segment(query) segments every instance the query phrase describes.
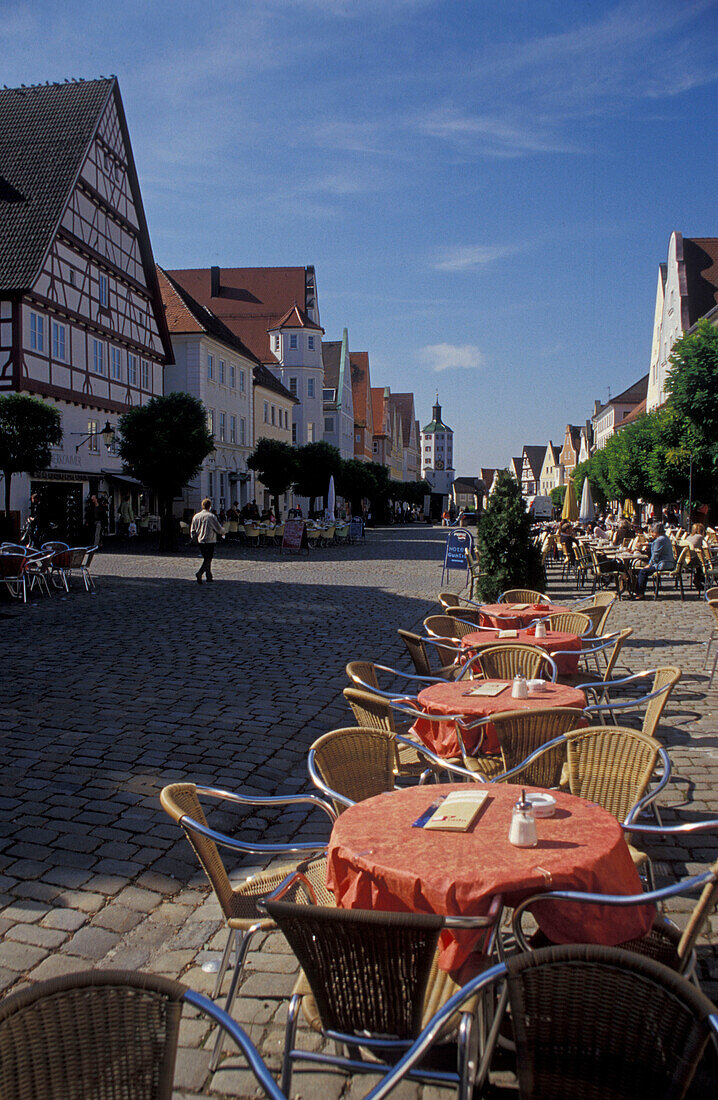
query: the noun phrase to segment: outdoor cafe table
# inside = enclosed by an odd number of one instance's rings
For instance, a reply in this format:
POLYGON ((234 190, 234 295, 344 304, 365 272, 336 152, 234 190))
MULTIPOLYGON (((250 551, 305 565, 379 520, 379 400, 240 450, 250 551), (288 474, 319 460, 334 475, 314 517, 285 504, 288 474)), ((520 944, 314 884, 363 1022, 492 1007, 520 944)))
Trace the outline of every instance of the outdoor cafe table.
POLYGON ((482 622, 486 625, 498 628, 521 628, 529 626, 534 620, 558 613, 569 612, 570 608, 549 603, 528 605, 524 604, 499 603, 495 604, 481 605, 482 622))
MULTIPOLYGON (((329 845, 327 883, 340 907, 467 916, 485 916, 494 897, 501 894, 505 906, 513 907, 532 894, 546 890, 569 889, 596 893, 641 894, 641 884, 619 822, 601 807, 560 791, 551 791, 558 805, 554 817, 537 819, 538 845, 532 848, 516 848, 507 841, 513 808, 522 788, 509 784, 488 785, 489 799, 468 832, 435 831, 414 827, 412 823, 441 795, 468 788, 464 785, 418 786, 390 792, 359 802, 344 811, 334 824, 329 845)), ((652 927, 652 907, 613 908, 565 903, 536 904, 534 915, 546 936, 555 943, 588 942, 614 946, 645 934, 652 927)), ((482 960, 469 958, 482 945, 482 930, 441 933, 439 966, 453 974, 465 980, 482 960)))
MULTIPOLYGON (((416 698, 425 713, 434 715, 449 714, 463 714, 469 721, 496 713, 522 709, 540 709, 552 707, 570 707, 582 709, 587 705, 584 692, 570 686, 546 682, 542 691, 530 694, 526 699, 514 699, 511 694, 512 682, 500 680, 464 680, 436 683, 422 689, 416 698), (495 696, 470 696, 466 692, 483 684, 503 684, 505 689, 495 696)), ((431 751, 442 757, 453 758, 461 755, 454 721, 428 721, 418 718, 411 729, 431 751)), ((475 731, 469 731, 464 744, 468 752, 473 752, 478 746, 482 735, 481 750, 488 753, 500 751, 493 725, 489 723, 475 731)))
POLYGON ((568 653, 563 653, 555 659, 559 674, 569 675, 578 671, 579 655, 582 649, 582 643, 578 634, 560 631, 547 631, 544 638, 536 637, 533 628, 519 629, 516 637, 500 638, 498 629, 477 631, 465 635, 461 640, 462 647, 466 648, 471 656, 480 647, 492 644, 527 644, 539 647, 550 653, 554 651, 573 651, 568 653))

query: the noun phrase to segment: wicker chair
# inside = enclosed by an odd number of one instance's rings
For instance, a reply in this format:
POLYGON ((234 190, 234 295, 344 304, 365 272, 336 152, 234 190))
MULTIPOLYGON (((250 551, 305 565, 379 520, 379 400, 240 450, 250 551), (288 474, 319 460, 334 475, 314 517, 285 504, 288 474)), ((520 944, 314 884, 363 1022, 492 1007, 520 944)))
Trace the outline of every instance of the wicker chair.
POLYGON ((589 637, 593 633, 594 627, 591 617, 587 613, 570 611, 555 613, 545 617, 543 621, 547 630, 572 633, 582 637, 589 637))
MULTIPOLYGON (((710 650, 711 645, 718 640, 718 599, 708 600, 708 607, 714 619, 714 624, 706 646, 706 655, 704 667, 707 667, 710 650)), ((718 647, 713 662, 709 683, 709 687, 712 685, 718 663, 718 647)))
POLYGON ((479 608, 464 607, 459 605, 454 605, 447 608, 445 614, 458 621, 463 625, 474 625, 474 629, 479 629, 482 625, 482 614, 479 608))
MULTIPOLYGON (((423 637, 409 631, 398 629, 397 632, 407 648, 417 675, 435 677, 439 679, 454 679, 461 669, 453 660, 450 664, 433 667, 430 659, 428 644, 431 644, 431 649, 439 649, 423 637)), ((456 652, 452 651, 455 657, 456 652)))
POLYGON ((603 634, 607 620, 611 610, 616 602, 617 597, 614 593, 604 591, 597 592, 588 597, 578 600, 571 604, 571 610, 576 612, 585 613, 588 608, 601 607, 604 609, 604 616, 597 624, 595 630, 596 634, 603 634))
POLYGON ((595 699, 584 709, 587 714, 596 714, 601 721, 606 713, 615 721, 615 713, 641 709, 645 705, 645 712, 642 719, 641 730, 650 736, 654 736, 669 697, 682 675, 682 670, 674 666, 665 666, 659 668, 646 670, 624 678, 580 685, 589 697, 595 699), (611 699, 611 692, 614 688, 646 682, 651 679, 650 689, 646 694, 638 698, 620 699, 611 699))
MULTIPOLYGON (((547 948, 514 956, 467 983, 458 996, 448 1002, 401 1060, 370 1095, 372 1100, 384 1100, 422 1058, 445 1019, 471 999, 503 983, 500 1010, 509 1005, 516 1044, 519 1100, 617 1100, 622 1097, 634 1100, 680 1100, 686 1096, 710 1038, 718 1036, 718 1008, 684 978, 657 962, 613 947, 581 944, 547 948)), ((499 1038, 501 1018, 499 1013, 477 1075, 476 1090, 480 1094, 499 1038)))
POLYGON ((66 1100, 172 1100, 183 1007, 207 1015, 244 1054, 256 1081, 270 1100, 286 1100, 246 1032, 207 998, 170 979, 144 972, 93 970, 63 976, 27 986, 0 1003, 0 1094, 4 1100, 66 1100))
MULTIPOLYGON (((444 927, 485 928, 485 951, 490 953, 501 906, 496 904, 488 917, 471 919, 422 914, 322 908, 311 904, 269 899, 264 905, 287 939, 302 968, 288 1010, 281 1084, 284 1093, 291 1094, 293 1064, 298 1061, 329 1063, 354 1071, 375 1073, 389 1068, 384 1059, 404 1052, 441 1007, 460 989, 437 965, 437 940, 444 927), (295 1044, 300 1008, 311 1029, 335 1040, 337 1054, 319 1054, 295 1044), (348 1059, 341 1048, 348 1048, 348 1059)), ((471 1098, 476 1064, 471 1052, 476 1038, 475 999, 468 997, 462 1011, 448 1014, 432 1037, 458 1038, 457 1067, 454 1072, 433 1068, 427 1078, 419 1068, 408 1075, 414 1079, 457 1085, 460 1100, 471 1098)))
POLYGON ((325 798, 333 802, 337 814, 341 813, 347 806, 385 792, 394 790, 396 776, 399 770, 396 736, 390 731, 358 726, 334 730, 318 738, 310 747, 308 759, 309 776, 325 798))
MULTIPOLYGON (((396 776, 407 779, 426 778, 427 763, 421 756, 421 742, 409 732, 412 722, 396 720, 394 711, 389 702, 389 693, 380 692, 372 666, 370 662, 350 662, 347 666, 347 672, 353 685, 342 692, 351 708, 358 726, 370 729, 385 731, 394 735, 401 734, 404 740, 396 745, 396 776), (364 679, 355 680, 349 670, 351 666, 368 666, 373 671, 364 679)), ((396 698, 408 698, 408 696, 397 694, 396 698)))
MULTIPOLYGON (((315 795, 295 796, 280 798, 256 798, 211 788, 202 787, 190 782, 180 782, 165 786, 160 795, 161 806, 181 828, 194 851, 213 889, 229 932, 217 977, 213 995, 215 999, 219 996, 233 948, 235 952, 235 966, 225 1006, 227 1013, 231 1012, 247 952, 255 933, 272 929, 272 923, 257 905, 297 867, 296 863, 251 875, 239 885, 232 886, 218 846, 240 853, 268 856, 281 855, 294 856, 323 853, 327 843, 248 843, 212 830, 208 825, 200 800, 204 797, 254 808, 304 805, 318 807, 333 821, 335 816, 330 806, 315 795)), ((324 881, 326 864, 322 856, 300 863, 304 874, 320 882, 324 881)), ((220 1031, 209 1067, 214 1071, 220 1058, 222 1035, 220 1031)))
POLYGON ((527 758, 548 742, 565 735, 576 728, 582 720, 584 714, 579 708, 552 708, 509 711, 493 715, 492 722, 500 746, 503 764, 503 772, 491 777, 491 782, 499 782, 505 779, 504 773, 511 773, 511 781, 546 788, 554 788, 560 785, 566 761, 566 743, 562 744, 538 756, 536 760, 517 770, 527 758))
POLYGON ((455 618, 445 615, 433 615, 427 617, 423 622, 424 629, 428 637, 434 640, 438 658, 445 667, 455 662, 463 652, 460 639, 468 633, 474 632, 476 628, 474 624, 466 624, 462 626, 455 618))
POLYGON ((498 598, 498 603, 515 603, 538 604, 546 603, 550 604, 550 597, 536 590, 524 588, 517 588, 504 591, 498 598))
POLYGON ((502 643, 493 643, 478 649, 477 655, 472 659, 472 669, 478 667, 487 679, 495 679, 512 680, 515 675, 522 673, 529 679, 543 677, 555 682, 557 674, 555 663, 546 651, 539 647, 520 643, 502 643))
MULTIPOLYGON (((599 657, 605 661, 605 668, 603 674, 603 682, 610 683, 615 668, 622 649, 626 641, 633 633, 633 628, 627 627, 622 630, 605 636, 598 636, 585 643, 579 658, 585 662, 592 658, 600 672, 599 657)), ((573 686, 584 682, 589 670, 585 667, 580 669, 575 673, 559 673, 560 682, 573 686)), ((554 660, 560 655, 571 655, 575 651, 561 650, 552 650, 551 655, 554 660)))

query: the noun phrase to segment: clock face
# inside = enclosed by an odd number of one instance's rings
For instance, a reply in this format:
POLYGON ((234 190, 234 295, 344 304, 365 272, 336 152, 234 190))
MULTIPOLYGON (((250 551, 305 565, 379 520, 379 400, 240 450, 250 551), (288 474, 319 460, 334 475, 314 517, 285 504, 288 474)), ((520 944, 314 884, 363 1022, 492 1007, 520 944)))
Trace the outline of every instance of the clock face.
POLYGON ((443 470, 444 468, 444 464, 443 460, 439 459, 436 460, 435 466, 437 470, 443 470))

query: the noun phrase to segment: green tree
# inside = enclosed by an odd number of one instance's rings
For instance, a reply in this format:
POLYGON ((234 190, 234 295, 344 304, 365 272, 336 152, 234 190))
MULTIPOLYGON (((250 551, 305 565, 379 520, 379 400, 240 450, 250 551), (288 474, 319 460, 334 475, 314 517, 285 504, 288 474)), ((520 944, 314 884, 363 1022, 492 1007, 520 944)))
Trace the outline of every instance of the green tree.
POLYGON ((288 443, 277 439, 261 438, 252 454, 247 460, 247 466, 256 472, 261 482, 269 491, 273 499, 275 516, 280 520, 279 497, 289 490, 297 474, 297 450, 288 443))
POLYGON ((562 509, 567 489, 567 485, 561 485, 552 489, 549 494, 551 501, 555 508, 562 509))
POLYGON ((499 472, 495 487, 489 498, 485 511, 479 521, 477 536, 482 575, 480 586, 481 599, 493 603, 506 588, 523 587, 544 589, 545 579, 539 551, 531 539, 531 520, 527 512, 520 488, 511 474, 504 470, 499 472))
POLYGON ((336 485, 337 491, 344 499, 349 501, 353 515, 361 515, 363 499, 371 500, 373 495, 376 491, 377 483, 369 464, 355 459, 351 459, 342 462, 336 485))
POLYGON ((157 493, 161 513, 160 549, 172 549, 177 541, 172 511, 173 500, 200 471, 203 461, 214 450, 214 439, 207 426, 206 412, 200 400, 187 393, 175 392, 164 396, 153 397, 146 405, 133 408, 120 417, 118 426, 120 434, 119 451, 125 471, 139 480, 157 493))
POLYGON ((684 336, 674 344, 669 360, 671 367, 666 380, 666 387, 673 408, 696 429, 697 438, 701 438, 713 461, 718 460, 718 329, 705 319, 700 320, 694 333, 684 336))
POLYGON ((31 474, 51 464, 51 446, 59 444, 62 440, 61 415, 54 406, 27 395, 12 394, 0 398, 0 468, 3 472, 5 484, 5 515, 10 513, 11 481, 13 474, 23 472, 31 474))
POLYGON ((375 487, 371 500, 371 510, 374 523, 379 522, 385 522, 388 516, 388 503, 392 495, 393 484, 390 479, 387 467, 377 462, 369 462, 368 467, 374 477, 375 487))
POLYGON ((324 440, 306 444, 296 450, 297 462, 294 489, 298 495, 310 498, 309 512, 314 512, 316 497, 326 498, 330 477, 335 476, 335 483, 339 476, 342 460, 338 449, 324 440))

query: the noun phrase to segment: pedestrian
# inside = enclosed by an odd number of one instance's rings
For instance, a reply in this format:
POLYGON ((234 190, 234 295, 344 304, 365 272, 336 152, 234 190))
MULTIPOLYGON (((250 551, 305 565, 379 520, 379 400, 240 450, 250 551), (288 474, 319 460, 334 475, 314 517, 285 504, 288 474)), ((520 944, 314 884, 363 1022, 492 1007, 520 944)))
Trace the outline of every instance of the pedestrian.
POLYGON ((636 600, 644 599, 648 578, 656 572, 671 570, 675 568, 675 561, 671 543, 665 532, 664 524, 656 524, 653 529, 654 538, 651 544, 651 554, 647 565, 638 571, 637 578, 636 600))
POLYGON ((121 537, 128 537, 130 524, 135 522, 135 518, 129 494, 124 494, 119 509, 119 532, 121 537))
POLYGON ((96 494, 92 494, 86 508, 86 520, 90 533, 91 542, 93 546, 98 547, 101 545, 103 511, 96 494))
POLYGON ((190 533, 191 539, 197 542, 203 558, 202 564, 196 574, 197 583, 202 584, 202 574, 205 574, 207 582, 213 582, 212 569, 212 563, 216 544, 218 536, 224 538, 225 531, 217 518, 211 510, 212 501, 209 497, 202 500, 202 510, 194 515, 191 522, 190 533))

